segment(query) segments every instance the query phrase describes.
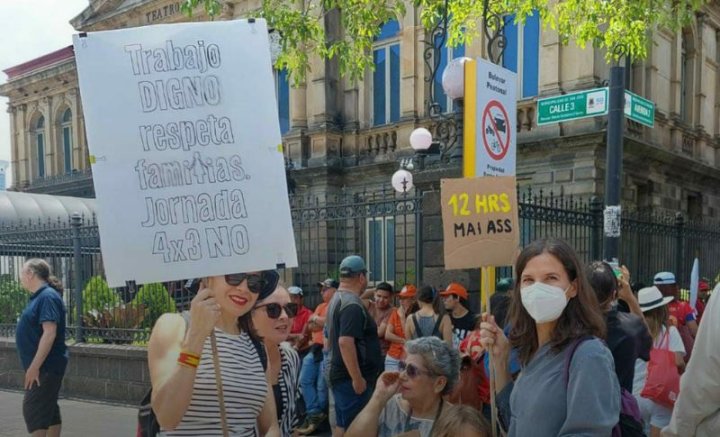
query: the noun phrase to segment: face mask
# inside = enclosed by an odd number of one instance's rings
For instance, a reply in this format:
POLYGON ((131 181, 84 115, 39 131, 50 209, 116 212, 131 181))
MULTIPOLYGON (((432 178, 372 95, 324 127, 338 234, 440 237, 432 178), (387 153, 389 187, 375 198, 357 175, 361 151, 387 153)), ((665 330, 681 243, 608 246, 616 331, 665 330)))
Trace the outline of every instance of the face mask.
POLYGON ((561 288, 536 281, 533 285, 521 288, 521 300, 523 305, 533 319, 538 323, 550 322, 558 319, 567 305, 568 301, 565 295, 565 290, 561 288))

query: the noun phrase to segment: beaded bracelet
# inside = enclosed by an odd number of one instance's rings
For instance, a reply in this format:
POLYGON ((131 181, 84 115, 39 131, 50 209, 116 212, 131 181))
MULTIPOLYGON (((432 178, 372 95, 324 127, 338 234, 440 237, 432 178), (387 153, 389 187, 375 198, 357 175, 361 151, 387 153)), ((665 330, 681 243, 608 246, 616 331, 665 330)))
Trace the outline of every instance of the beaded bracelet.
POLYGON ((195 354, 191 352, 185 351, 181 351, 177 360, 177 363, 180 365, 191 368, 197 368, 200 362, 200 355, 195 354))

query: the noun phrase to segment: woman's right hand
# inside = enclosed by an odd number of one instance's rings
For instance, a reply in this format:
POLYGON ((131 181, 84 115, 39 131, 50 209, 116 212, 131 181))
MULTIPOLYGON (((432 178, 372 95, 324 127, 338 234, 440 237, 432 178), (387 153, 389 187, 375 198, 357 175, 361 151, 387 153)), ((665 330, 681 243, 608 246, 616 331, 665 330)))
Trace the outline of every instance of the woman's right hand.
POLYGON ((220 306, 215 299, 213 290, 209 288, 203 288, 193 299, 191 303, 190 314, 190 324, 188 330, 188 336, 204 340, 210 335, 220 317, 220 306))
POLYGON ((400 383, 399 372, 385 372, 381 374, 376 383, 376 387, 373 395, 385 404, 397 391, 400 383))
POLYGON ((483 312, 480 327, 480 341, 486 351, 487 349, 496 361, 500 361, 506 368, 509 358, 510 348, 510 344, 502 329, 496 324, 494 316, 483 312))

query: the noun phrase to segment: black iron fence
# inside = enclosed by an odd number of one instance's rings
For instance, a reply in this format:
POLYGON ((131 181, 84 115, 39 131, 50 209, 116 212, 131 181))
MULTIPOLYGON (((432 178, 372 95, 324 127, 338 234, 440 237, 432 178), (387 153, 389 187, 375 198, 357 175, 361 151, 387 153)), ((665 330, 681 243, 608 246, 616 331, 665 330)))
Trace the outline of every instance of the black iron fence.
MULTIPOLYGON (((23 262, 30 257, 45 258, 63 285, 63 297, 68 309, 67 336, 82 341, 144 344, 154 323, 161 314, 186 308, 190 299, 181 282, 159 283, 110 288, 105 281, 97 226, 93 219, 74 217, 70 220, 7 226, 0 225, 0 336, 12 336, 19 316, 27 301, 28 293, 20 286, 19 275, 23 262)), ((338 265, 344 256, 353 253, 361 254, 369 265, 371 285, 385 280, 397 286, 423 281, 423 208, 431 197, 412 192, 401 196, 388 190, 371 192, 295 197, 291 198, 291 209, 300 266, 283 272, 285 283, 304 287, 307 306, 314 307, 320 299, 316 283, 328 277, 337 278, 338 265)), ((700 258, 701 275, 714 278, 720 270, 720 225, 685 221, 682 215, 667 216, 625 211, 622 222, 621 261, 629 267, 635 280, 649 285, 655 272, 666 270, 675 272, 682 286, 687 286, 693 259, 700 258)), ((587 200, 523 191, 519 195, 521 244, 525 245, 536 239, 551 237, 563 238, 573 245, 585 262, 602 258, 603 204, 597 199, 587 200)), ((510 267, 497 267, 497 278, 511 275, 510 267)))

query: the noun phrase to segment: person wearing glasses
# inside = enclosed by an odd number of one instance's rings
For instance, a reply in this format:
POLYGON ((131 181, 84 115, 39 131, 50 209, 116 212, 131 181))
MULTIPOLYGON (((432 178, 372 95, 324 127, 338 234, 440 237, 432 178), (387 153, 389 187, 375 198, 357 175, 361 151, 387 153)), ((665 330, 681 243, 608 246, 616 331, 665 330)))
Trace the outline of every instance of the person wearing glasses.
POLYGON ((434 425, 443 412, 451 406, 443 397, 451 393, 458 381, 460 366, 459 353, 445 342, 436 337, 422 337, 405 343, 406 359, 399 364, 400 372, 385 372, 379 378, 372 397, 367 405, 354 421, 346 433, 346 437, 362 437, 374 435, 380 437, 389 437, 417 430, 421 437, 427 437, 433 434, 434 425))
POLYGON ((274 397, 269 389, 263 365, 265 350, 254 329, 251 312, 257 301, 268 298, 277 287, 279 277, 276 271, 231 274, 203 278, 200 290, 192 300, 189 315, 171 313, 162 315, 153 329, 148 346, 148 354, 152 391, 152 406, 164 436, 222 435, 225 428, 232 436, 280 436, 274 397), (222 420, 212 343, 212 338, 216 340, 225 418, 222 420))
POLYGON ((258 333, 262 338, 268 354, 268 367, 271 371, 268 378, 274 394, 281 435, 285 437, 292 436, 294 430, 300 425, 296 407, 299 396, 299 383, 300 359, 298 353, 287 341, 294 318, 298 315, 298 304, 292 301, 287 289, 279 285, 274 292, 265 299, 259 300, 252 312, 252 319, 258 333))

